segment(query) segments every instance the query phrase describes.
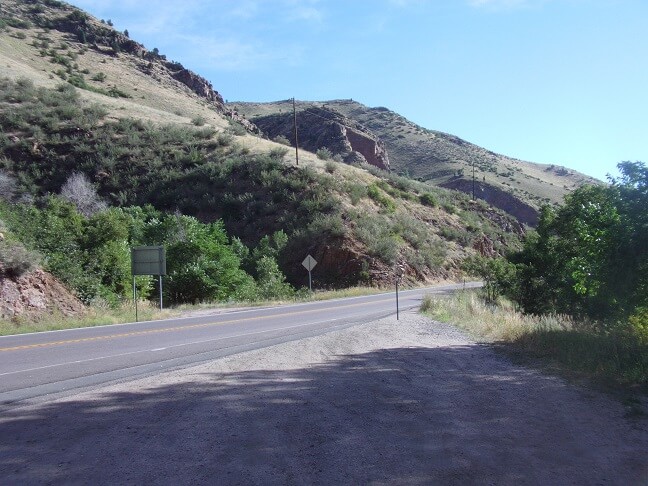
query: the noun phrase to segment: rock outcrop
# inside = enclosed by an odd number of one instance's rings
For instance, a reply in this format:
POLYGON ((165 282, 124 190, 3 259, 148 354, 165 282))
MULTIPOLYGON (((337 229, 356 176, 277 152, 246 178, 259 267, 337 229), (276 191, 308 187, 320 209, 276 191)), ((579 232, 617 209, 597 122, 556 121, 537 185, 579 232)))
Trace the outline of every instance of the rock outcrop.
POLYGON ((233 121, 239 124, 245 128, 248 132, 259 135, 261 134, 261 130, 253 123, 246 119, 243 115, 239 114, 236 110, 227 110, 224 114, 233 121))
POLYGON ((196 94, 218 107, 221 112, 224 111, 224 101, 222 97, 218 92, 214 90, 212 84, 204 78, 189 70, 184 68, 172 73, 172 77, 186 86, 196 94))
MULTIPOLYGON (((313 152, 326 147, 333 155, 340 156, 345 162, 350 163, 362 160, 369 164, 385 170, 390 170, 389 159, 385 145, 381 140, 359 124, 332 110, 311 106, 296 113, 298 140, 300 147, 313 152)), ((256 126, 271 139, 282 136, 294 143, 294 118, 292 112, 255 117, 251 119, 256 126)))
MULTIPOLYGON (((528 204, 517 198, 512 194, 491 185, 476 180, 475 185, 475 195, 476 199, 481 199, 515 217, 520 222, 535 227, 539 219, 539 214, 538 210, 528 204)), ((454 178, 440 185, 445 188, 458 190, 468 194, 472 194, 473 184, 472 180, 461 178, 454 178)))
POLYGON ((498 252, 494 249, 494 242, 486 235, 482 234, 473 244, 473 249, 475 249, 481 256, 486 257, 493 258, 498 256, 498 252))
POLYGON ((7 319, 18 317, 36 318, 46 314, 59 313, 65 316, 79 315, 85 313, 85 308, 81 301, 71 294, 64 285, 50 274, 42 270, 37 270, 17 277, 0 276, 0 318, 7 319))

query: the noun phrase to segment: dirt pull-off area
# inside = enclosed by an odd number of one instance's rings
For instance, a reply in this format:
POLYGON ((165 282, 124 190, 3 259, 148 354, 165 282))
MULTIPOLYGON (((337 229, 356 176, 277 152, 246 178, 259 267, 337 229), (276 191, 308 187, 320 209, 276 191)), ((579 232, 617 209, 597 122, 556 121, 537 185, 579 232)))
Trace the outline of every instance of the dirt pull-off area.
POLYGON ((626 419, 624 407, 613 399, 515 365, 486 346, 476 344, 451 327, 407 313, 397 322, 393 317, 341 331, 225 358, 195 367, 107 387, 47 403, 4 410, 0 416, 0 477, 3 484, 442 484, 645 484, 648 480, 648 432, 645 419, 626 419))

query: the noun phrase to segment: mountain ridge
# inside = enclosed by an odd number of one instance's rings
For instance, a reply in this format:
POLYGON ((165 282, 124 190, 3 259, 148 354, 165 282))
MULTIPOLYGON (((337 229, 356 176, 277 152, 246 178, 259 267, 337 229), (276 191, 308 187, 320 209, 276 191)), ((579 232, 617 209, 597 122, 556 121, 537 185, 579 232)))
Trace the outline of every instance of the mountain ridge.
MULTIPOLYGON (((450 134, 421 127, 385 107, 369 107, 350 99, 324 101, 300 101, 296 103, 298 124, 307 125, 309 120, 301 120, 312 109, 326 110, 339 116, 337 121, 342 124, 345 119, 361 127, 384 147, 392 170, 431 184, 461 191, 488 202, 514 216, 523 223, 535 226, 541 205, 560 203, 565 194, 583 184, 596 184, 600 181, 564 167, 548 164, 540 164, 524 161, 493 152, 450 134)), ((280 135, 292 140, 289 136, 293 127, 283 123, 272 125, 272 120, 289 109, 288 101, 263 103, 247 102, 232 102, 228 103, 273 137, 280 135)), ((324 142, 324 147, 336 154, 336 145, 324 142)), ((323 140, 311 140, 307 141, 310 148, 323 140)))

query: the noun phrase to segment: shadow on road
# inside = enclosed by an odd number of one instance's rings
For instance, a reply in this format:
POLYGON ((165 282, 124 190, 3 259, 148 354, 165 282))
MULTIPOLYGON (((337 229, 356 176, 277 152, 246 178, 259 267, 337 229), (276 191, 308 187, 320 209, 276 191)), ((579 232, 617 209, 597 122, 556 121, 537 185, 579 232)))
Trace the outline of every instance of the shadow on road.
POLYGON ((364 484, 373 482, 396 484, 519 484, 610 483, 637 484, 648 477, 645 453, 648 442, 643 425, 625 421, 618 410, 611 410, 606 399, 566 387, 562 381, 514 366, 484 346, 468 345, 439 348, 401 348, 337 358, 324 364, 296 370, 225 373, 187 373, 180 382, 128 392, 82 395, 92 397, 9 411, 0 418, 0 476, 4 484, 54 483, 169 484, 364 484))

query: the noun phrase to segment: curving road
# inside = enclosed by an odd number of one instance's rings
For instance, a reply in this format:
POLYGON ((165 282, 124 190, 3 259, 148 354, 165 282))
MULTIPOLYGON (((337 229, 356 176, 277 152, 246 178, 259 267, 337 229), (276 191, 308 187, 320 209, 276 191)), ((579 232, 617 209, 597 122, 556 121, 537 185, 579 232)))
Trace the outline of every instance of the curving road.
MULTIPOLYGON (((76 392, 82 389, 107 383, 165 371, 245 351, 326 333, 392 314, 396 311, 394 292, 368 296, 232 312, 219 315, 165 320, 0 337, 0 404, 5 406, 28 399, 37 401, 76 392)), ((479 286, 478 282, 403 291, 399 293, 401 311, 418 307, 423 295, 431 293, 447 293, 461 288, 479 286)))

